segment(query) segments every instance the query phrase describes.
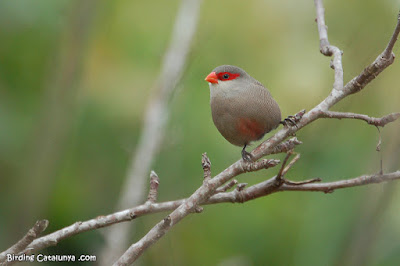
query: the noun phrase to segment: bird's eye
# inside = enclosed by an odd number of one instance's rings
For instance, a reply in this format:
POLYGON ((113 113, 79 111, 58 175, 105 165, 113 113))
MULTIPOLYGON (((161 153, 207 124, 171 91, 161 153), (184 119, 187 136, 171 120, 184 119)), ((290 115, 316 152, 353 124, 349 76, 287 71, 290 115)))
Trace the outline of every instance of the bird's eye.
POLYGON ((229 78, 229 74, 224 74, 223 77, 224 79, 228 79, 229 78))

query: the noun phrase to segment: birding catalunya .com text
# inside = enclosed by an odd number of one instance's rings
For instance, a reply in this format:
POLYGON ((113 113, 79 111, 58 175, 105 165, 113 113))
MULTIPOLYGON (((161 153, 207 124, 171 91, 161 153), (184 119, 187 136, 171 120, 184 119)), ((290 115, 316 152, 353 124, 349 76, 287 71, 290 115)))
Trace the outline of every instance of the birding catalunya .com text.
POLYGON ((15 262, 13 261, 20 262, 73 262, 77 261, 82 262, 92 262, 96 261, 96 256, 94 255, 58 255, 60 254, 55 255, 35 254, 30 255, 22 254, 18 255, 12 254, 7 254, 7 262, 15 262))

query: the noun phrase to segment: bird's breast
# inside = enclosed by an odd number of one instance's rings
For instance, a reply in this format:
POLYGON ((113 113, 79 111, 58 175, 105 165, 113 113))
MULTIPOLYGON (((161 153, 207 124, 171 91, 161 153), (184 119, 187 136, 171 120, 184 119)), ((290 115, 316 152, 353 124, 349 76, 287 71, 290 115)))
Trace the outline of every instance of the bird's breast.
POLYGON ((278 126, 281 118, 279 107, 268 91, 263 87, 255 85, 251 87, 238 88, 234 87, 229 88, 219 87, 211 89, 211 96, 210 101, 213 121, 220 133, 231 143, 238 146, 241 146, 250 142, 261 139, 266 133, 278 126))
POLYGON ((238 118, 235 124, 236 124, 237 130, 241 138, 251 140, 249 141, 257 140, 261 138, 262 138, 265 133, 265 126, 260 122, 251 118, 241 117, 239 118, 238 118))

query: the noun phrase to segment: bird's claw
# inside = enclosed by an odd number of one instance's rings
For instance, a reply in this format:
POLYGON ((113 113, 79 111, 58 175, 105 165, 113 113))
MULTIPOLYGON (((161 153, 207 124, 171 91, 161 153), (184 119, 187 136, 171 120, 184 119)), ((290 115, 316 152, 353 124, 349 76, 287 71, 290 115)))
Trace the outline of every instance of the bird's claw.
POLYGON ((290 115, 282 121, 279 123, 287 127, 291 126, 292 128, 293 126, 297 127, 296 119, 295 116, 291 115, 290 115))
POLYGON ((301 119, 307 110, 304 109, 294 115, 290 115, 282 121, 279 123, 287 127, 291 127, 296 126, 294 127, 298 128, 297 124, 301 119))

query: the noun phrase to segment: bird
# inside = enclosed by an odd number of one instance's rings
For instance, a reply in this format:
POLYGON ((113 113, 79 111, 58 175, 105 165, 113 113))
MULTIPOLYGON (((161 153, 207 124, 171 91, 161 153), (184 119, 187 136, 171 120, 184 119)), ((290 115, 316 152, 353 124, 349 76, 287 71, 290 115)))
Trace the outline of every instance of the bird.
POLYGON ((267 88, 239 67, 231 65, 221 65, 212 70, 204 79, 209 83, 210 93, 210 103, 213 122, 220 133, 227 141, 234 145, 243 147, 241 154, 244 161, 249 162, 253 161, 253 157, 250 153, 246 151, 246 147, 252 142, 262 139, 264 135, 282 124, 280 107, 267 88))

